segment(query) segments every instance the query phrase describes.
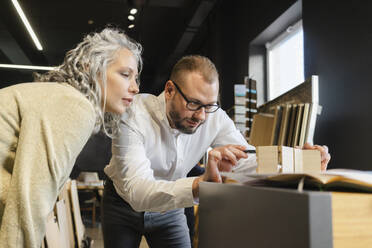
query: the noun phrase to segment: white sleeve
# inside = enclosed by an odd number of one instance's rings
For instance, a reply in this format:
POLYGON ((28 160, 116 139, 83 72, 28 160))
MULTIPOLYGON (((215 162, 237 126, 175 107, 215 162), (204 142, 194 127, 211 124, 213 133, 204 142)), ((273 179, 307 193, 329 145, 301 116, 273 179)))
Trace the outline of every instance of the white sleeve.
MULTIPOLYGON (((211 146, 214 147, 222 146, 232 144, 237 145, 241 145, 245 146, 250 150, 255 150, 255 147, 249 144, 240 132, 235 126, 234 122, 230 119, 224 111, 220 111, 218 119, 218 123, 220 123, 220 128, 218 133, 211 146)), ((237 165, 233 169, 234 172, 245 173, 254 173, 257 167, 256 154, 248 154, 248 158, 239 160, 237 165)))
POLYGON ((130 204, 133 209, 137 211, 155 211, 159 212, 173 209, 193 206, 194 202, 192 191, 193 177, 180 179, 175 181, 157 180, 154 177, 154 172, 151 166, 151 162, 146 156, 146 152, 143 140, 143 134, 130 128, 127 124, 121 122, 121 132, 118 138, 113 139, 112 148, 112 158, 109 165, 105 170, 106 174, 112 178, 116 190, 121 197, 130 204))

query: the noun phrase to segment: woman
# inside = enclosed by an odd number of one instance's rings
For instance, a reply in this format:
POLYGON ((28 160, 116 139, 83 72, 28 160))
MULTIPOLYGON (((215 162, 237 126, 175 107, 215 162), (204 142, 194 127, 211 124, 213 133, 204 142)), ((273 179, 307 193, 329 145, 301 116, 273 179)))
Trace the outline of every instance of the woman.
POLYGON ((19 84, 0 90, 0 247, 40 247, 45 231, 46 216, 51 212, 59 191, 68 178, 76 158, 92 133, 102 129, 107 135, 112 136, 117 133, 120 117, 131 103, 134 95, 138 93, 137 78, 142 66, 141 54, 142 50, 141 45, 133 41, 122 32, 107 27, 101 32, 88 35, 72 50, 67 53, 63 64, 56 69, 43 75, 36 75, 38 83, 19 84))

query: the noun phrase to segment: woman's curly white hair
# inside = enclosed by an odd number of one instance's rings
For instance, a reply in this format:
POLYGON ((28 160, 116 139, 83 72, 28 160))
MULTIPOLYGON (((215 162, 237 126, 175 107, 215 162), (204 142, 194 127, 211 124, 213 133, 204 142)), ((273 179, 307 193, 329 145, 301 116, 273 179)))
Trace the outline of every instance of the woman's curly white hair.
POLYGON ((119 132, 120 115, 107 112, 105 114, 106 94, 102 96, 101 88, 99 82, 101 80, 105 93, 107 88, 106 75, 107 66, 115 59, 115 55, 118 50, 125 48, 132 52, 136 59, 139 73, 141 72, 142 66, 142 46, 130 38, 122 31, 112 28, 104 28, 101 32, 89 34, 73 49, 67 52, 63 64, 59 66, 55 69, 44 74, 35 74, 35 81, 44 82, 49 82, 68 83, 82 93, 93 104, 96 114, 96 118, 95 133, 102 129, 110 137, 114 136, 119 132), (102 107, 102 97, 104 97, 102 107))

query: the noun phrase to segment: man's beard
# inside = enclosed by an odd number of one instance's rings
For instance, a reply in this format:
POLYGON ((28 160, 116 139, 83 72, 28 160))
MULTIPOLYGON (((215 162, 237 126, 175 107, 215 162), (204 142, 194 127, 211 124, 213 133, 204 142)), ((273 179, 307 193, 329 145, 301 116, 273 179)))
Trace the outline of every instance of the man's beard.
POLYGON ((169 112, 169 116, 175 127, 177 129, 181 132, 187 134, 192 134, 196 132, 196 130, 206 121, 201 122, 197 119, 193 118, 181 118, 178 112, 172 110, 169 112), (186 121, 189 120, 193 122, 199 122, 199 125, 195 127, 188 127, 182 124, 183 121, 186 121))

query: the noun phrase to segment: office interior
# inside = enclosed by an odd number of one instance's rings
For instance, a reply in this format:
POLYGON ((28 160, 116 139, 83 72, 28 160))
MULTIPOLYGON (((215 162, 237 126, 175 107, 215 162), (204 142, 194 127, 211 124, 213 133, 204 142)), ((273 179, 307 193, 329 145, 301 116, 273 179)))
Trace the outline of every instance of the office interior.
MULTIPOLYGON (((168 77, 172 65, 181 57, 188 54, 199 54, 207 56, 215 63, 220 75, 220 101, 222 109, 227 110, 234 105, 234 84, 244 83, 244 76, 253 76, 249 69, 250 43, 296 3, 300 7, 300 16, 302 20, 304 36, 304 78, 319 75, 319 104, 323 107, 322 114, 318 116, 314 138, 314 143, 327 145, 332 156, 328 168, 344 168, 362 170, 372 170, 370 151, 372 136, 371 92, 372 64, 372 2, 359 0, 345 1, 284 0, 280 1, 264 0, 105 0, 64 1, 19 0, 43 46, 43 50, 39 51, 33 43, 23 24, 16 13, 10 0, 3 0, 0 5, 0 64, 15 64, 49 66, 56 66, 62 62, 64 54, 82 39, 84 34, 101 29, 109 24, 122 28, 133 38, 143 45, 144 68, 141 75, 140 91, 144 93, 160 94, 168 77), (128 20, 129 10, 135 6, 138 10, 133 21, 128 20), (134 28, 128 28, 129 24, 134 24, 134 28)), ((96 171, 103 178, 103 169, 110 159, 111 140, 103 135, 99 134, 91 138, 77 160, 72 176, 76 178, 81 171, 96 171)), ((0 89, 18 83, 32 81, 32 71, 4 68, 0 68, 0 89)), ((264 77, 257 83, 265 102, 267 95, 264 77)))

